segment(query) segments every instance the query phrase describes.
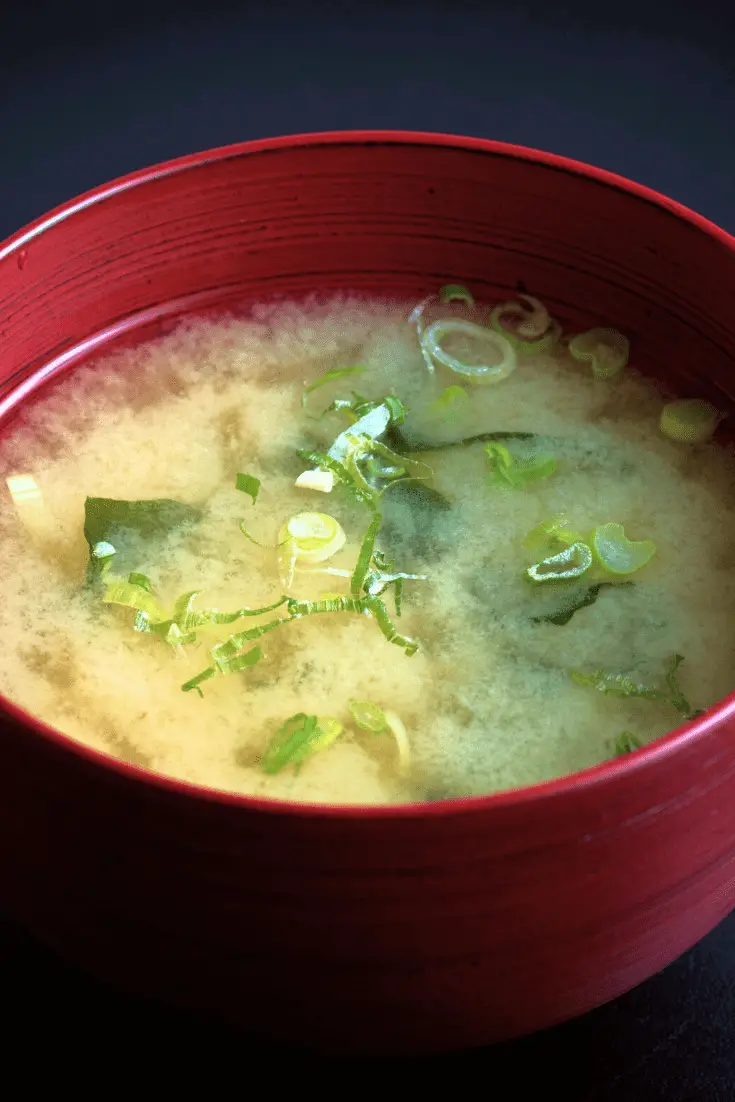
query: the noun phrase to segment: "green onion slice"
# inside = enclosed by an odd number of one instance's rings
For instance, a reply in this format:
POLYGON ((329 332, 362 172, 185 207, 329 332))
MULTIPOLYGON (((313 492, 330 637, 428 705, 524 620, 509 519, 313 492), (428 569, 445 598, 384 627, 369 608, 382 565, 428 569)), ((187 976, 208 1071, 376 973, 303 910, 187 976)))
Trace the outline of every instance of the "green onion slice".
POLYGON ((555 555, 548 557, 526 569, 526 575, 534 582, 538 583, 558 581, 582 577, 593 564, 593 555, 587 544, 578 541, 555 555))
POLYGON ((699 444, 711 439, 721 419, 721 415, 714 405, 706 401, 698 399, 683 399, 668 403, 663 407, 660 418, 660 429, 662 434, 677 442, 692 444, 699 444))
POLYGON ((576 335, 570 339, 568 347, 571 354, 577 361, 590 363, 594 376, 600 379, 608 379, 620 373, 628 364, 630 348, 628 338, 615 329, 600 327, 576 335))
POLYGON ((279 532, 279 545, 291 543, 297 560, 310 564, 321 563, 334 556, 346 543, 346 535, 338 521, 329 514, 304 512, 291 517, 279 532))
POLYGON ((495 331, 505 336, 518 352, 526 355, 544 352, 551 348, 560 338, 562 331, 560 324, 555 320, 551 319, 546 308, 537 298, 519 293, 520 302, 509 301, 494 307, 490 314, 490 324, 495 331))
POLYGON ((420 338, 424 356, 477 384, 487 384, 496 383, 508 377, 516 369, 516 357, 512 345, 504 335, 468 321, 458 320, 441 320, 435 322, 427 328, 420 338), (459 335, 473 340, 484 347, 489 355, 490 363, 473 364, 462 361, 446 352, 441 343, 450 335, 459 335))
POLYGON ((349 702, 349 709, 357 726, 374 734, 378 734, 384 731, 388 725, 384 711, 379 706, 367 701, 355 701, 349 702))
POLYGON ((567 547, 576 542, 584 542, 582 535, 567 528, 567 521, 565 515, 560 513, 539 524, 530 531, 523 541, 523 545, 527 550, 535 551, 548 548, 549 549, 558 544, 567 547))
POLYGON ((261 767, 264 772, 275 775, 288 765, 293 765, 297 773, 304 761, 315 753, 325 749, 333 743, 343 731, 343 726, 333 717, 320 717, 299 713, 289 718, 279 729, 266 750, 261 761, 261 767))
POLYGON ((447 420, 455 419, 466 406, 469 398, 467 390, 463 387, 458 385, 452 385, 445 388, 437 399, 430 405, 430 412, 447 420))
POLYGON ((449 284, 440 288, 439 295, 440 303, 448 305, 458 301, 471 307, 474 306, 474 298, 468 289, 462 285, 449 284))
POLYGON ((589 542, 595 558, 609 573, 620 575, 628 575, 637 571, 647 564, 656 555, 656 544, 651 540, 631 541, 626 537, 623 525, 615 523, 606 523, 594 529, 589 542))
POLYGON ((366 366, 353 366, 343 368, 330 370, 324 373, 311 383, 305 386, 302 393, 301 402, 303 409, 307 404, 309 394, 321 387, 340 379, 353 376, 366 372, 366 366))
POLYGON ((515 489, 523 488, 527 483, 548 478, 556 472, 556 461, 553 456, 546 455, 524 458, 515 458, 503 444, 490 442, 486 444, 484 449, 491 462, 491 472, 495 484, 515 489))

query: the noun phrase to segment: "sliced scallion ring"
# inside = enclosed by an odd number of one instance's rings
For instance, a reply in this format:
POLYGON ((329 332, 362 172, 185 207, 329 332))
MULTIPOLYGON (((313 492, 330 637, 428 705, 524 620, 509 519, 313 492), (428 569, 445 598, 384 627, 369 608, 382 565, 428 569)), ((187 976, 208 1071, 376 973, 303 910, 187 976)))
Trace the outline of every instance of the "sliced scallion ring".
POLYGON ((380 707, 370 702, 353 700, 349 704, 349 709, 357 726, 374 734, 378 734, 384 731, 387 725, 386 715, 380 707))
POLYGON ((576 361, 590 363, 594 377, 601 379, 606 379, 614 377, 627 366, 629 358, 629 342, 626 336, 613 328, 597 327, 576 335, 570 339, 568 346, 571 354, 576 361))
POLYGON ((524 302, 510 301, 494 307, 490 314, 490 324, 495 331, 505 336, 517 351, 527 355, 546 351, 559 341, 562 331, 561 325, 550 317, 547 309, 538 299, 528 295, 522 294, 518 296, 524 302), (504 323, 504 319, 514 319, 514 324, 509 325, 504 323))
POLYGON ((660 429, 662 434, 677 442, 692 444, 703 443, 712 437, 721 418, 719 411, 708 401, 697 399, 683 399, 668 403, 663 408, 660 418, 660 429))
POLYGON ((656 544, 651 540, 631 541, 626 536, 622 524, 608 523, 594 529, 590 538, 590 545, 595 558, 610 574, 627 575, 635 572, 647 564, 656 555, 656 544))
POLYGON ((530 580, 537 583, 558 581, 579 578, 592 566, 593 560, 592 551, 586 543, 578 541, 557 554, 549 557, 526 569, 526 573, 530 580))
POLYGON ((417 304, 411 313, 408 320, 410 324, 415 325, 420 347, 425 364, 430 375, 433 375, 435 371, 434 363, 423 343, 423 337, 425 330, 425 326, 423 314, 426 307, 435 299, 435 295, 430 295, 417 304))
POLYGON ((498 382, 508 377, 516 367, 516 357, 513 347, 505 336, 477 324, 461 320, 439 320, 429 326, 421 337, 421 345, 424 356, 477 384, 489 384, 498 382), (474 339, 485 346, 497 362, 488 364, 472 364, 461 361, 444 350, 442 343, 449 335, 459 335, 474 339))
POLYGON ((556 544, 567 546, 577 542, 583 542, 583 536, 567 527, 567 521, 565 515, 561 513, 555 515, 536 526, 530 531, 523 541, 523 547, 533 552, 537 552, 543 549, 550 549, 556 544))
POLYGON ((450 304, 456 302, 461 302, 470 307, 474 306, 474 300, 472 295, 468 289, 462 285, 449 284, 442 287, 439 292, 439 298, 442 304, 450 304))
POLYGON ((318 513, 299 513, 289 519, 279 532, 279 544, 292 543, 297 560, 309 564, 321 563, 330 558, 342 548, 346 541, 345 533, 340 524, 330 515, 318 513))

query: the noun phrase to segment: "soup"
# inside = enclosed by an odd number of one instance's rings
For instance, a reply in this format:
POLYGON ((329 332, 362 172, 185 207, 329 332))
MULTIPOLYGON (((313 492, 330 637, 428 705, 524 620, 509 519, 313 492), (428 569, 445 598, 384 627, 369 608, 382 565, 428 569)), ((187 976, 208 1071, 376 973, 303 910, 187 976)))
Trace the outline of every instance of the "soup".
POLYGON ((82 744, 171 777, 232 792, 303 802, 381 804, 476 795, 547 780, 632 751, 688 720, 732 691, 735 545, 726 518, 735 498, 732 452, 711 439, 719 414, 704 402, 673 402, 629 364, 627 340, 611 328, 566 335, 538 301, 523 295, 490 311, 461 287, 450 287, 416 305, 348 297, 258 306, 243 317, 187 320, 166 337, 79 368, 18 414, 3 432, 0 456, 7 491, 0 506, 2 693, 82 744))

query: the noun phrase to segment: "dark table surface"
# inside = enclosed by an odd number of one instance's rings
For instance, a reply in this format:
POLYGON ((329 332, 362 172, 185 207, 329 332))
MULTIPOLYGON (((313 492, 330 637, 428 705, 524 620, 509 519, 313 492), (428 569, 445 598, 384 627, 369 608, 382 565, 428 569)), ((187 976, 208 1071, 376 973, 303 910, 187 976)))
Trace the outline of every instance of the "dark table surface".
MULTIPOLYGON (((607 167, 667 193, 735 233, 735 27, 727 4, 624 0, 604 7, 577 0, 550 5, 524 0, 513 9, 475 0, 450 2, 286 3, 131 1, 122 5, 8 0, 0 17, 0 238, 77 192, 143 165, 226 142, 290 132, 369 127, 433 130, 497 138, 558 152, 607 167)), ((514 1094, 543 1083, 545 1092, 557 1086, 565 1101, 730 1102, 735 1098, 735 914, 672 967, 625 997, 577 1021, 533 1037, 480 1051, 410 1062, 414 1071, 441 1066, 456 1072, 476 1070, 490 1091, 497 1075, 506 1072, 514 1094)), ((318 1069, 325 1062, 255 1043, 209 1021, 129 999, 75 973, 7 919, 0 923, 0 985, 13 1014, 3 1037, 7 1054, 29 1042, 93 1045, 112 1058, 124 1050, 128 1066, 146 1053, 162 1066, 182 1058, 237 1062, 295 1057, 301 1069, 318 1069)))

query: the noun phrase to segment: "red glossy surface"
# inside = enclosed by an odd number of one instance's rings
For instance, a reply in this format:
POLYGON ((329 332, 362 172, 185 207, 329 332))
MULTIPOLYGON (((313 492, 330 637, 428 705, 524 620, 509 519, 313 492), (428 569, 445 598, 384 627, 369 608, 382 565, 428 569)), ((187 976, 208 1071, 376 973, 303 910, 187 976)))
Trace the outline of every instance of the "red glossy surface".
MULTIPOLYGON (((537 788, 488 798, 413 808, 371 810, 303 809, 235 798, 168 782, 75 746, 5 704, 0 725, 0 892, 10 910, 68 957, 129 988, 232 1014, 247 1026, 330 1049, 429 1049, 475 1044, 531 1030, 587 1010, 651 975, 709 930, 735 903, 735 699, 702 720, 623 761, 537 788)), ((465 281, 489 298, 516 285, 542 297, 563 320, 612 322, 631 335, 639 360, 683 390, 696 377, 696 392, 728 399, 733 390, 735 241, 683 209, 625 181, 555 158, 480 141, 411 134, 343 134, 272 140, 202 154, 140 173, 92 193, 23 231, 0 249, 0 398, 49 361, 62 363, 95 334, 125 331, 125 318, 138 313, 147 326, 188 304, 342 287, 416 294, 443 282, 465 281)))

